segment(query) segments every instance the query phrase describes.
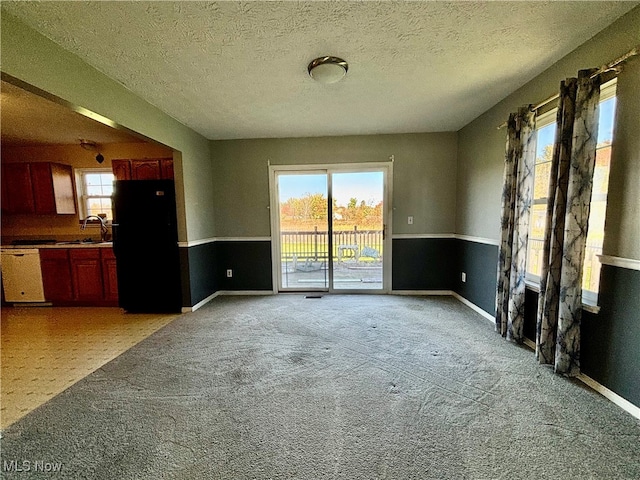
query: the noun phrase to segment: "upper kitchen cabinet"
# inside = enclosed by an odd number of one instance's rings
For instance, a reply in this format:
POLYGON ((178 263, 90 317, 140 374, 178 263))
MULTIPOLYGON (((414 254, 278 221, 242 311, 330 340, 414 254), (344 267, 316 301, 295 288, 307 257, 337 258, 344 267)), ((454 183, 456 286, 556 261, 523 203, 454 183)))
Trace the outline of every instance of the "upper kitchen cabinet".
POLYGON ((28 163, 2 163, 2 189, 3 193, 2 204, 2 210, 8 213, 35 213, 35 208, 30 166, 28 163))
POLYGON ((3 164, 2 187, 4 192, 3 199, 3 210, 8 213, 55 214, 76 214, 76 207, 73 180, 73 171, 72 166, 45 162, 40 163, 31 162, 27 163, 11 163, 3 164))
POLYGON ((173 159, 169 158, 167 159, 160 159, 160 165, 161 179, 174 179, 174 164, 173 159))
POLYGON ((31 175, 33 186, 35 210, 35 214, 76 214, 76 207, 73 183, 73 170, 71 166, 67 165, 52 163, 31 163, 31 175))
POLYGON ((116 159, 112 160, 112 170, 116 180, 141 180, 174 179, 173 163, 173 159, 169 158, 164 158, 160 159, 116 159))
POLYGON ((112 171, 114 176, 116 180, 131 180, 131 164, 130 160, 124 159, 112 159, 112 171))
POLYGON ((156 180, 161 178, 160 160, 146 159, 144 160, 131 160, 132 179, 137 180, 156 180))

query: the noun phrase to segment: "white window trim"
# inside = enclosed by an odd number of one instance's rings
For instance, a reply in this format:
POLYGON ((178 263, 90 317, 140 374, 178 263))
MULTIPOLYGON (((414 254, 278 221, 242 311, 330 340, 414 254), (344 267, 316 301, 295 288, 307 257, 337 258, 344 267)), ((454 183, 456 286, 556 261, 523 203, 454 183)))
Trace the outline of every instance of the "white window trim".
MULTIPOLYGON (((594 292, 582 289, 582 309, 594 313, 599 313, 600 309, 598 302, 599 292, 594 292)), ((546 127, 550 124, 555 123, 557 115, 557 107, 542 114, 536 118, 536 130, 546 127)), ((603 102, 616 96, 617 77, 602 85, 599 102, 603 102)), ((525 281, 526 287, 539 293, 540 289, 540 277, 532 274, 525 270, 525 281)), ((600 261, 599 255, 598 260, 600 261)))
MULTIPOLYGON (((87 200, 89 197, 86 193, 86 187, 84 177, 85 174, 98 173, 113 173, 111 169, 107 168, 76 168, 75 171, 79 212, 79 219, 81 223, 88 215, 87 206, 87 200)), ((87 228, 97 227, 100 225, 88 224, 87 228)), ((111 219, 105 222, 108 226, 111 225, 111 219)))

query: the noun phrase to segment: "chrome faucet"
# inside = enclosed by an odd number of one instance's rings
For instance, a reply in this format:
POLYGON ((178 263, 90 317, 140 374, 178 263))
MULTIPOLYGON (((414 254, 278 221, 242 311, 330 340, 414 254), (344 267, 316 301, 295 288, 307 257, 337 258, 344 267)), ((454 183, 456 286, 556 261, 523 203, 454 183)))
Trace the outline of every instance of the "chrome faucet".
POLYGON ((85 218, 81 228, 81 230, 85 230, 89 219, 92 218, 98 219, 100 223, 101 239, 102 242, 105 242, 107 238, 108 230, 108 229, 103 218, 97 215, 90 215, 85 218))

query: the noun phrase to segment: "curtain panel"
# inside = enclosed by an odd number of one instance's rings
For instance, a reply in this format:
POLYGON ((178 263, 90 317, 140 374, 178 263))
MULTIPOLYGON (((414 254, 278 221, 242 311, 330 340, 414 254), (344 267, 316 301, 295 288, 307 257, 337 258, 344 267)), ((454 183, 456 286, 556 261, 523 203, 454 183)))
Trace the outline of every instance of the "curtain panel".
POLYGON ((524 339, 523 332, 526 262, 530 212, 533 194, 535 154, 535 115, 530 106, 525 106, 510 115, 507 125, 507 139, 501 211, 501 235, 498 264, 496 302, 496 331, 511 340, 521 344, 524 339))
MULTIPOLYGON (((594 69, 580 71, 578 77, 561 82, 557 117, 556 136, 551 163, 541 276, 536 329, 536 357, 541 364, 553 364, 557 373, 572 376, 580 374, 580 331, 582 311, 582 287, 583 265, 588 226, 598 130, 598 116, 601 76, 594 69)), ((520 344, 523 340, 525 281, 529 222, 533 193, 535 156, 535 118, 532 107, 521 108, 509 116, 501 213, 501 236, 499 250, 496 302, 496 332, 520 344)))
POLYGON ((554 364, 555 358, 557 322, 559 309, 561 270, 564 241, 564 230, 572 144, 577 86, 577 79, 573 78, 561 82, 557 116, 555 140, 550 170, 547 210, 546 214, 542 269, 540 277, 540 292, 538 300, 536 339, 536 357, 541 364, 554 364))
POLYGON ((588 227, 598 131, 598 120, 601 77, 595 74, 596 70, 584 70, 579 72, 578 79, 567 79, 561 86, 561 93, 556 142, 552 164, 552 175, 556 174, 556 178, 550 182, 549 201, 547 212, 543 268, 537 320, 536 353, 540 363, 553 364, 556 372, 573 377, 580 373, 580 332, 582 312, 582 287, 583 265, 588 227))

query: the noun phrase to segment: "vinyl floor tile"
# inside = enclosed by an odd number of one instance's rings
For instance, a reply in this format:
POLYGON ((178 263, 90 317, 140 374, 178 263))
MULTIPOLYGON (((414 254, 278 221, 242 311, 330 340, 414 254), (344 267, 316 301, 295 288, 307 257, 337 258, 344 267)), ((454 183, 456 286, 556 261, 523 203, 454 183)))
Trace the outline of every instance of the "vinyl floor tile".
POLYGON ((2 309, 0 328, 1 335, 0 352, 0 428, 4 429, 64 390, 118 356, 176 318, 175 314, 160 315, 156 314, 126 314, 119 308, 6 307, 2 309))

